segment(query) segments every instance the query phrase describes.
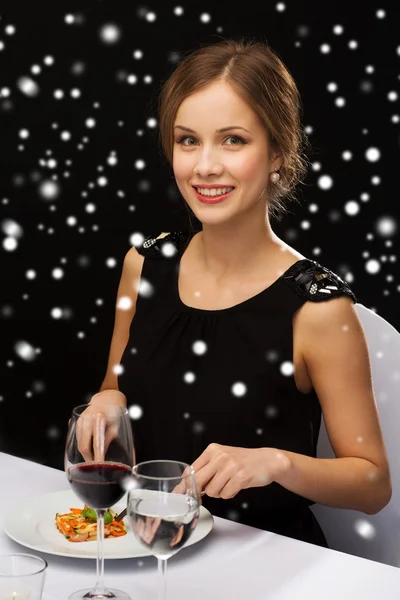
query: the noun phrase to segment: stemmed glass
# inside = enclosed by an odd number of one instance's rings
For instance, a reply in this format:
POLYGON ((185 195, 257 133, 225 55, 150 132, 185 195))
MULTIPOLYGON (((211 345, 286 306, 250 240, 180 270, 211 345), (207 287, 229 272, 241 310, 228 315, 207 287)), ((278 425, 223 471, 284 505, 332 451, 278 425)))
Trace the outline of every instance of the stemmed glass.
POLYGON ((137 464, 132 470, 131 488, 128 494, 127 510, 133 532, 142 545, 152 553, 158 560, 159 584, 158 600, 166 600, 166 578, 167 560, 182 548, 193 532, 198 522, 200 507, 200 502, 193 468, 185 463, 169 460, 154 460, 137 464))
POLYGON ((115 600, 131 600, 124 591, 106 589, 104 583, 104 513, 122 498, 128 489, 132 468, 135 463, 135 454, 131 424, 127 409, 113 404, 107 405, 96 411, 88 404, 74 407, 69 423, 65 451, 65 470, 71 487, 80 500, 95 510, 97 515, 97 579, 94 589, 74 592, 68 600, 81 600, 85 599, 100 600, 110 599, 115 600))

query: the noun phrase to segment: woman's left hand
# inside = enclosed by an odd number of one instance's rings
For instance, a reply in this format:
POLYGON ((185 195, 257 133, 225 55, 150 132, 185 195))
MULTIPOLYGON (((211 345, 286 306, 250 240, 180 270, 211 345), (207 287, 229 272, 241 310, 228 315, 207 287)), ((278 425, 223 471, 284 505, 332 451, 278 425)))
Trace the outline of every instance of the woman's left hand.
POLYGON ((211 443, 201 455, 192 464, 199 490, 204 492, 210 497, 227 499, 232 498, 242 489, 265 486, 270 484, 281 474, 287 471, 290 467, 290 459, 276 448, 247 448, 227 446, 215 443, 211 443))

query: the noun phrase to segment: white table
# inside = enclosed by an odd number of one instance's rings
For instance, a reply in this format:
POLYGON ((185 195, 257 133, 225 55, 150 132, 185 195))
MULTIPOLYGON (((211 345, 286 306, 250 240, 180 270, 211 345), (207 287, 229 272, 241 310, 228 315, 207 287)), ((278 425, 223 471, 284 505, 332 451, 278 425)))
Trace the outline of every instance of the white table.
MULTIPOLYGON (((363 559, 215 517, 215 528, 205 539, 182 550, 168 561, 167 582, 169 600, 321 600, 353 600, 400 599, 400 570, 394 567, 363 559)), ((95 560, 59 557, 30 550, 12 541, 4 532, 2 527, 4 515, 16 504, 43 493, 70 489, 64 472, 0 452, 0 553, 17 552, 33 553, 46 559, 49 565, 46 580, 43 600, 66 600, 73 591, 93 585, 95 580, 95 560)), ((105 561, 106 585, 127 591, 133 600, 152 600, 156 598, 157 584, 157 564, 154 556, 138 559, 105 561)))

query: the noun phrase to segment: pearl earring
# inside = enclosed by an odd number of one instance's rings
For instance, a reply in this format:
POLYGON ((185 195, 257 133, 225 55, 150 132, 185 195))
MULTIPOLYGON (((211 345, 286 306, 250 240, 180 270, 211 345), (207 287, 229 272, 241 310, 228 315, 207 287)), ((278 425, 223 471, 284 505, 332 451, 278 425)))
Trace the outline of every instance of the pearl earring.
POLYGON ((276 184, 280 179, 280 175, 277 171, 279 170, 276 168, 275 167, 274 173, 270 174, 270 179, 272 183, 276 184))

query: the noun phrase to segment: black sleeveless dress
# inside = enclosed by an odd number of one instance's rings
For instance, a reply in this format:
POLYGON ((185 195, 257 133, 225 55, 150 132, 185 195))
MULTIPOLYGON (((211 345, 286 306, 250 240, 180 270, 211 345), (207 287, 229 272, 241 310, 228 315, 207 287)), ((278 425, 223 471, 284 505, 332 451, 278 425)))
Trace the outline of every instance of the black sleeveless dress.
MULTIPOLYGON (((138 462, 155 459, 168 459, 193 463, 212 441, 224 445, 250 448, 273 447, 315 457, 321 419, 321 408, 315 390, 305 395, 297 390, 293 374, 293 338, 292 319, 296 311, 307 301, 320 302, 346 294, 357 301, 347 284, 331 271, 310 259, 299 260, 271 285, 256 295, 230 308, 218 310, 197 309, 183 304, 178 294, 178 278, 180 259, 190 240, 196 232, 173 232, 157 241, 160 232, 148 237, 136 250, 145 257, 143 265, 135 315, 131 323, 129 340, 121 360, 119 388, 127 396, 128 406, 137 405, 133 427, 138 462)), ((309 506, 315 503, 273 482, 267 486, 242 490, 231 500, 203 497, 203 505, 214 515, 318 545, 328 547, 325 537, 309 506)))

